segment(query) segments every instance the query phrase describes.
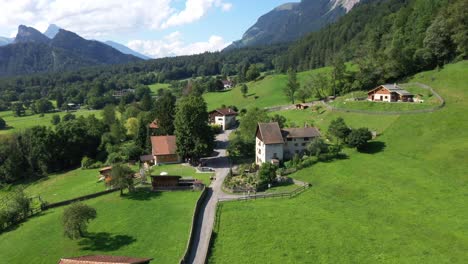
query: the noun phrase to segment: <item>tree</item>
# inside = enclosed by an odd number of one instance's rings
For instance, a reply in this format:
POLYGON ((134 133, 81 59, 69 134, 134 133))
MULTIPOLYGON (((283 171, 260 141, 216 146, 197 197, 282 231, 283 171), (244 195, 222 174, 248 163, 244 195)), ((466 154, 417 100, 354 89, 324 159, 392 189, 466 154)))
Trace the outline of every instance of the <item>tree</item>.
POLYGON ((436 19, 426 31, 426 36, 424 40, 424 46, 431 51, 431 52, 436 59, 438 66, 441 66, 449 60, 452 54, 451 51, 454 50, 454 45, 451 38, 450 33, 447 22, 445 17, 440 17, 439 15, 436 19))
POLYGON ((23 103, 19 102, 15 103, 14 102, 11 106, 11 108, 15 116, 21 116, 25 114, 25 109, 23 105, 23 103))
POLYGON ((302 103, 306 103, 307 99, 311 97, 312 94, 310 89, 308 87, 304 86, 297 91, 297 97, 302 103))
POLYGON ((248 86, 246 84, 242 84, 241 88, 241 92, 244 98, 245 97, 246 97, 248 93, 248 86))
POLYGON ((43 114, 48 112, 53 109, 53 106, 51 102, 47 99, 43 99, 36 100, 32 106, 33 111, 36 113, 38 113, 43 114))
POLYGON ((61 108, 64 103, 64 98, 61 90, 57 90, 56 94, 56 98, 57 108, 61 108))
POLYGON ((284 116, 277 114, 276 114, 272 117, 271 117, 270 121, 272 122, 276 122, 278 123, 280 128, 284 128, 287 121, 287 120, 284 116))
POLYGON ((53 125, 58 125, 56 124, 60 123, 61 120, 60 115, 56 114, 55 113, 52 117, 51 122, 53 125))
POLYGON ((266 111, 266 110, 255 107, 256 108, 250 108, 247 112, 243 117, 240 123, 239 131, 240 135, 244 140, 249 141, 255 141, 255 133, 257 128, 257 124, 260 122, 268 122, 270 119, 266 111))
POLYGON ((68 113, 63 116, 62 121, 65 122, 76 119, 76 116, 70 113, 68 113))
POLYGON ((276 172, 278 168, 276 165, 269 163, 264 163, 260 168, 258 174, 259 179, 261 184, 272 183, 275 181, 276 177, 276 172))
POLYGON ((154 111, 152 112, 156 120, 157 118, 159 128, 157 132, 159 136, 160 135, 174 135, 174 121, 176 109, 176 99, 171 92, 165 92, 162 97, 158 98, 156 102, 154 111))
POLYGON ((132 170, 129 166, 122 164, 115 164, 112 166, 111 175, 112 179, 111 181, 111 185, 115 188, 121 189, 120 190, 120 195, 123 195, 123 190, 127 188, 130 192, 134 190, 134 186, 133 177, 134 172, 132 170))
POLYGON ((331 122, 329 127, 328 130, 329 135, 330 135, 342 142, 345 142, 347 137, 351 131, 349 127, 345 124, 345 122, 343 118, 339 117, 331 122))
POLYGON ((89 221, 97 217, 97 213, 95 209, 87 205, 80 203, 74 203, 65 209, 63 215, 62 219, 62 223, 64 228, 64 234, 71 239, 76 239, 84 236, 86 232, 89 221))
POLYGON ((324 73, 319 73, 312 75, 310 79, 307 84, 307 89, 309 89, 311 93, 311 95, 317 98, 324 98, 330 94, 330 81, 328 76, 324 73))
POLYGON ((246 73, 246 80, 248 81, 252 81, 256 79, 260 76, 260 72, 255 64, 251 64, 249 68, 246 73))
POLYGON ((366 145, 368 141, 372 139, 372 134, 369 130, 368 128, 360 128, 358 129, 353 129, 349 134, 346 141, 348 146, 357 148, 359 150, 366 145))
POLYGON ((129 118, 128 118, 125 124, 125 128, 126 128, 127 132, 126 134, 131 137, 133 137, 137 135, 139 127, 139 122, 137 118, 133 117, 129 118))
POLYGON ((7 125, 4 119, 0 117, 0 130, 3 129, 4 129, 8 126, 7 125))
POLYGON ((151 110, 152 106, 152 99, 150 94, 145 93, 142 98, 140 104, 140 106, 143 111, 147 111, 151 110))
POLYGON ((208 116, 206 104, 202 97, 189 96, 181 99, 178 103, 174 122, 177 147, 177 153, 183 158, 197 159, 203 156, 211 154, 214 146, 214 135, 212 130, 208 123, 208 116))
POLYGON ((297 80, 297 76, 296 71, 291 68, 289 68, 288 71, 288 82, 286 86, 284 87, 284 91, 285 95, 289 98, 292 104, 294 104, 295 100, 295 94, 296 92, 299 88, 299 84, 297 80))
POLYGON ((138 120, 138 124, 139 124, 137 133, 134 138, 135 142, 135 144, 145 151, 149 150, 149 139, 150 137, 148 123, 149 125, 149 121, 144 118, 144 116, 140 116, 138 120))
POLYGON ((104 123, 109 127, 116 122, 115 106, 113 105, 106 105, 102 111, 102 115, 104 123))
POLYGON ((341 88, 343 84, 345 77, 346 66, 343 57, 340 55, 336 55, 332 62, 333 69, 332 72, 333 93, 335 97, 337 92, 341 92, 341 88))
POLYGON ((322 138, 316 137, 318 138, 315 138, 309 143, 307 147, 307 151, 312 155, 318 156, 323 153, 327 153, 328 151, 328 146, 322 138))

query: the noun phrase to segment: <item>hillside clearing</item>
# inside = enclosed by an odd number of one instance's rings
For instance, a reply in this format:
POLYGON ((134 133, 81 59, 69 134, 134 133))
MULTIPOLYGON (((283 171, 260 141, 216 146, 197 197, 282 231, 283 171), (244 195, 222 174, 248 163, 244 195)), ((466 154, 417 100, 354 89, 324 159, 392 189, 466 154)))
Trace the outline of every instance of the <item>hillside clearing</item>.
POLYGON ((468 92, 465 87, 468 61, 446 66, 442 71, 425 72, 415 76, 412 81, 425 83, 435 88, 447 101, 446 107, 434 113, 386 117, 381 115, 377 117, 333 112, 333 117, 341 115, 350 126, 369 126, 369 120, 381 117, 381 121, 372 121, 374 125, 379 125, 382 134, 363 154, 352 150, 345 150, 349 158, 332 162, 320 163, 291 175, 292 177, 312 183, 314 187, 294 199, 225 203, 221 209, 220 224, 210 259, 210 263, 244 263, 248 262, 287 263, 309 262, 344 263, 354 262, 359 263, 465 263, 468 259, 468 211, 464 209, 468 203, 466 192, 468 185, 468 151, 468 119, 466 115, 468 92), (385 128, 385 119, 393 121, 385 128))

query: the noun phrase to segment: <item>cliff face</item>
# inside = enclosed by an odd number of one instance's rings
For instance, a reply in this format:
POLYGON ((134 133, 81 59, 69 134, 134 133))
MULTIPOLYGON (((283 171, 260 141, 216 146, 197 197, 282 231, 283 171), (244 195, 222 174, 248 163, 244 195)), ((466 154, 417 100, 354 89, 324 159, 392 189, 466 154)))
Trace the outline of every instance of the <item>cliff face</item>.
POLYGON ((258 20, 255 24, 245 32, 241 40, 235 42, 225 49, 241 48, 249 46, 266 45, 274 43, 278 43, 294 41, 311 32, 316 31, 331 23, 335 22, 338 18, 345 14, 361 0, 303 0, 299 3, 290 3, 282 5, 262 16, 258 20))

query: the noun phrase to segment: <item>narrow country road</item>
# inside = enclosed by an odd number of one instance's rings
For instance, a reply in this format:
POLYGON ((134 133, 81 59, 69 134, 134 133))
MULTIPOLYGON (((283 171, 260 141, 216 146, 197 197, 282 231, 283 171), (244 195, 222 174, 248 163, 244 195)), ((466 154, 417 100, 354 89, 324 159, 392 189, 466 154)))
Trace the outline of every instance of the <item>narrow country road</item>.
POLYGON ((227 130, 217 136, 217 145, 215 151, 218 153, 216 157, 209 158, 207 161, 207 166, 212 167, 216 170, 216 179, 211 184, 208 190, 207 197, 201 207, 200 213, 196 223, 196 227, 194 235, 194 241, 188 263, 204 264, 208 252, 211 233, 213 228, 215 217, 218 198, 226 198, 232 196, 222 192, 222 184, 229 171, 230 164, 228 159, 226 156, 226 150, 228 143, 229 134, 233 131, 227 130))

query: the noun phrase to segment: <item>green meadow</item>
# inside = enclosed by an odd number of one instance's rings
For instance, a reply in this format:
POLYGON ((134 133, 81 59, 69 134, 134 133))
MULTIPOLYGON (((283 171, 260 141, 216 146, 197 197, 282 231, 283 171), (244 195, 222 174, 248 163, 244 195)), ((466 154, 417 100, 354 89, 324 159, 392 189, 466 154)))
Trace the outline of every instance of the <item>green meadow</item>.
POLYGON ((89 223, 87 236, 77 240, 70 240, 63 235, 62 219, 63 207, 48 210, 26 221, 13 229, 0 234, 0 257, 3 263, 58 263, 61 257, 71 257, 83 255, 117 255, 154 258, 154 263, 177 263, 185 250, 189 234, 194 207, 201 192, 174 192, 156 193, 144 191, 140 191, 131 195, 127 194, 121 198, 118 193, 109 194, 84 202, 97 210, 97 218, 89 223))
POLYGON ((152 175, 159 175, 163 172, 165 172, 169 175, 176 176, 189 177, 200 180, 206 185, 210 185, 211 179, 210 181, 210 177, 215 173, 197 173, 194 167, 188 166, 189 165, 175 164, 170 164, 166 165, 156 166, 152 167, 151 172, 152 175))
POLYGON ((466 86, 466 74, 468 70, 468 60, 455 64, 448 65, 440 71, 431 71, 418 74, 409 81, 424 83, 433 87, 446 101, 446 106, 440 110, 432 113, 391 116, 361 115, 346 113, 323 113, 319 115, 291 111, 283 113, 297 123, 307 120, 325 129, 331 119, 341 116, 352 127, 371 127, 381 134, 362 152, 345 149, 346 157, 335 161, 320 163, 291 175, 295 178, 312 183, 312 188, 293 199, 222 203, 219 220, 209 262, 214 263, 466 263, 468 259, 468 213, 467 207, 468 169, 468 90, 466 86))
MULTIPOLYGON (((14 115, 12 111, 0 111, 0 117, 6 121, 8 128, 0 131, 0 135, 3 134, 8 134, 16 132, 20 130, 40 125, 41 126, 52 126, 51 120, 53 115, 57 114, 62 118, 67 112, 47 113, 42 116, 38 114, 32 114, 28 112, 26 116, 18 117, 14 115)), ((83 116, 85 117, 93 114, 100 119, 100 110, 85 110, 83 109, 69 113, 71 113, 78 117, 83 116)))
MULTIPOLYGON (((240 109, 244 108, 247 109, 251 107, 257 107, 261 108, 275 106, 292 104, 284 94, 283 89, 287 83, 288 78, 286 74, 280 74, 278 75, 267 75, 261 80, 247 83, 248 89, 248 93, 245 98, 241 93, 239 85, 228 91, 208 93, 204 94, 204 98, 207 103, 208 110, 212 110, 221 107, 222 104, 227 105, 234 105, 240 109)), ((298 80, 302 86, 310 79, 311 75, 323 72, 329 72, 332 68, 321 68, 315 70, 307 71, 298 73, 298 80)))

